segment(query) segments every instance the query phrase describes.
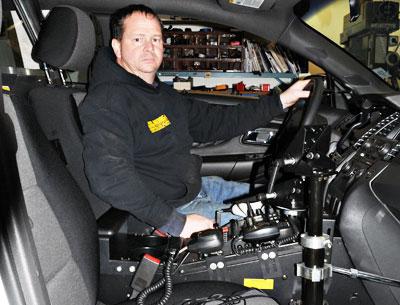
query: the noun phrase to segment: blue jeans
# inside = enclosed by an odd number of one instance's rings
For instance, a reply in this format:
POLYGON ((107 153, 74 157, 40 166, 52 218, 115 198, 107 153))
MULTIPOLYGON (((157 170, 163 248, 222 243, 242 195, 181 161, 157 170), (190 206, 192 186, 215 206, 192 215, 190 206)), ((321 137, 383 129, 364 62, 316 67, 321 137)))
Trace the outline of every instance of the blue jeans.
MULTIPOLYGON (((216 211, 222 209, 230 207, 230 205, 224 204, 223 201, 237 197, 248 193, 250 188, 250 184, 241 182, 227 181, 220 177, 212 176, 207 177, 202 177, 202 189, 194 200, 177 208, 177 212, 184 214, 198 214, 214 220, 216 211)), ((241 217, 232 214, 231 212, 221 214, 221 221, 220 225, 227 223, 231 219, 237 219, 241 217)))

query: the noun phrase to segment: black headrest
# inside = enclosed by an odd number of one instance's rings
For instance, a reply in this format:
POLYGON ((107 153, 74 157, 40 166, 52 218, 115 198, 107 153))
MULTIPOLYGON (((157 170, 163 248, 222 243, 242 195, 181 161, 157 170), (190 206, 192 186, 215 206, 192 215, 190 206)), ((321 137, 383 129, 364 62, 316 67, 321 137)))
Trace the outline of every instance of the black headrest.
POLYGON ((93 58, 96 45, 96 39, 94 26, 88 15, 80 9, 70 6, 57 6, 52 9, 42 24, 38 39, 33 48, 32 53, 32 58, 38 62, 44 62, 51 66, 62 69, 71 70, 83 70, 87 68, 93 58))

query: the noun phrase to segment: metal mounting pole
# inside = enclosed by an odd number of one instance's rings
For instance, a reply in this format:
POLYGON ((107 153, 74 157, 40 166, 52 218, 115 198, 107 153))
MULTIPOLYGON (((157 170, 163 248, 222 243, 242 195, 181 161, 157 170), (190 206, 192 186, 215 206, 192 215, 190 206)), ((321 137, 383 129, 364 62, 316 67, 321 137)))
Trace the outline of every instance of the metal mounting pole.
POLYGON ((324 172, 317 171, 313 171, 313 175, 307 178, 309 185, 309 215, 307 223, 307 233, 301 235, 301 244, 303 247, 303 262, 298 264, 296 271, 297 275, 302 277, 302 305, 322 305, 324 298, 324 279, 328 278, 332 276, 332 265, 324 263, 325 255, 325 247, 330 243, 329 236, 322 233, 322 223, 323 191, 324 181, 327 176, 324 172))

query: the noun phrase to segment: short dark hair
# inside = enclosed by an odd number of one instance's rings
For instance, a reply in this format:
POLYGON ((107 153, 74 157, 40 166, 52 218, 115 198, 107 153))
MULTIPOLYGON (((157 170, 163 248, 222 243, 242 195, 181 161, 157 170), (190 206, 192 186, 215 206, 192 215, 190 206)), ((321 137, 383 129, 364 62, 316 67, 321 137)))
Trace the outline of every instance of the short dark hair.
POLYGON ((161 21, 158 15, 150 8, 144 5, 140 4, 135 5, 129 5, 119 9, 112 14, 110 20, 111 36, 112 40, 114 38, 118 40, 122 39, 123 31, 124 19, 136 12, 142 13, 147 16, 148 15, 152 16, 156 18, 160 25, 161 31, 163 30, 163 26, 161 21))

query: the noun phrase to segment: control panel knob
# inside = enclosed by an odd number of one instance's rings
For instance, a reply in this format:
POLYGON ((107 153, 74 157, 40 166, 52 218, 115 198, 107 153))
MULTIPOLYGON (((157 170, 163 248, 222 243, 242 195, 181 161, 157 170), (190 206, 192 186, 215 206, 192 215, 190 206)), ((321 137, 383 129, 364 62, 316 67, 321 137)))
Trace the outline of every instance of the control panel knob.
POLYGON ((381 145, 378 148, 378 152, 381 156, 385 156, 391 149, 391 144, 389 143, 385 143, 381 145))
POLYGON ((348 162, 343 165, 343 166, 341 171, 345 174, 348 174, 352 172, 353 170, 353 162, 351 161, 348 162))
POLYGON ((363 146, 364 149, 368 151, 369 150, 374 146, 374 141, 371 139, 367 139, 369 140, 366 140, 363 146))

